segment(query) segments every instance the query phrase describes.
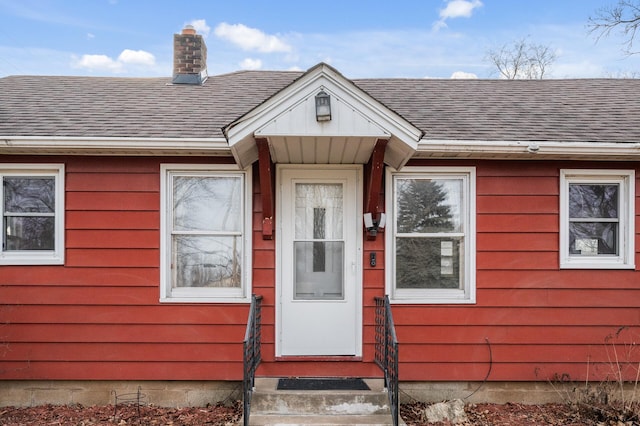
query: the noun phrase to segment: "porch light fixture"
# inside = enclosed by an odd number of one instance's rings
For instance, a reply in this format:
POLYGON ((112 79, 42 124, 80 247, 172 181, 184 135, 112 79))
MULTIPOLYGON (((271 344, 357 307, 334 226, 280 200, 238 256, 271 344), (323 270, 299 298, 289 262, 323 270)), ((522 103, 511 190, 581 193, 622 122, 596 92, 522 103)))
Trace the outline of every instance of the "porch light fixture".
POLYGON ((331 109, 330 96, 322 89, 315 97, 316 116, 316 120, 320 122, 325 121, 331 121, 331 109))
POLYGON ((363 216, 364 221, 364 225, 366 229, 369 236, 375 237, 380 229, 384 228, 386 224, 386 217, 385 213, 380 213, 377 219, 374 219, 372 213, 365 213, 363 216))

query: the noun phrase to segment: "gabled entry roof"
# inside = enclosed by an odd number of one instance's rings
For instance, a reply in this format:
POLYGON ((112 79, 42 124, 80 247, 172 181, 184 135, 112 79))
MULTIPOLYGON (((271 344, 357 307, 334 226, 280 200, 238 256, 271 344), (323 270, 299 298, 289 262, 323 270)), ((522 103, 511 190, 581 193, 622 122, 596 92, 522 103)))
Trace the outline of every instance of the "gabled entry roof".
POLYGON ((259 137, 268 139, 272 160, 277 163, 340 164, 365 163, 369 160, 377 139, 389 140, 385 156, 385 163, 400 169, 415 153, 423 132, 405 119, 379 102, 327 64, 320 63, 261 104, 228 125, 223 130, 236 161, 241 167, 245 167, 258 159, 258 152, 254 138, 259 137), (330 121, 317 121, 315 113, 315 97, 320 91, 330 95, 332 113, 330 121))

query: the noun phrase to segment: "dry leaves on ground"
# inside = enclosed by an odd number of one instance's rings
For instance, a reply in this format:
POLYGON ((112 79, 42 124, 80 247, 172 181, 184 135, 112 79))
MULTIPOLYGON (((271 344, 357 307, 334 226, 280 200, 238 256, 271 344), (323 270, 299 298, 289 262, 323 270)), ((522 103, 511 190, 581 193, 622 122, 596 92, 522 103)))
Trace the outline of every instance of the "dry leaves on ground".
POLYGON ((49 425, 99 426, 104 425, 166 425, 176 426, 197 425, 234 425, 240 422, 242 411, 242 402, 237 402, 232 406, 219 405, 208 407, 166 408, 151 406, 138 406, 134 405, 118 406, 116 410, 113 405, 84 407, 79 405, 73 406, 57 406, 49 405, 24 408, 0 407, 0 426, 49 425))
MULTIPOLYGON (((531 405, 515 403, 499 404, 482 403, 484 404, 469 404, 464 407, 469 421, 462 425, 467 426, 535 426, 542 425, 565 426, 638 426, 637 417, 631 418, 627 417, 620 419, 613 413, 620 412, 614 407, 605 414, 601 408, 591 406, 579 408, 568 404, 551 404, 531 405)), ((417 402, 401 405, 401 414, 408 426, 421 426, 425 425, 438 426, 451 426, 451 423, 444 422, 440 423, 427 423, 422 418, 422 413, 428 404, 417 402)))

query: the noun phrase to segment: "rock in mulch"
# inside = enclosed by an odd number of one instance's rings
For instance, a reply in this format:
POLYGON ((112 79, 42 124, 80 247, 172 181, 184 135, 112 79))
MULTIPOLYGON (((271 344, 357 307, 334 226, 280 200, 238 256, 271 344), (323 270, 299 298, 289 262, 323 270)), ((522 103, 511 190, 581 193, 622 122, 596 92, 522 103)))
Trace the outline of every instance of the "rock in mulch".
POLYGON ((460 398, 455 400, 438 403, 426 407, 423 412, 423 420, 432 423, 449 421, 452 424, 466 423, 468 420, 466 413, 464 409, 465 404, 460 398))

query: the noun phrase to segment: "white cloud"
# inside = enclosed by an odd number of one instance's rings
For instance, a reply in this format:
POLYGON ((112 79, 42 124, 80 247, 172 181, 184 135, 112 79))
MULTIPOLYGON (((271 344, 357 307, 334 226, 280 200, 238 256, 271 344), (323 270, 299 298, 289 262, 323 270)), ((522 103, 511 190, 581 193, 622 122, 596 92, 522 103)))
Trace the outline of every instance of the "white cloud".
POLYGON ((483 5, 480 0, 453 0, 448 2, 445 8, 440 10, 440 17, 443 19, 450 19, 462 17, 469 18, 472 14, 475 9, 483 5))
POLYGON ((439 11, 440 20, 435 22, 432 27, 434 31, 447 27, 446 20, 464 17, 465 18, 470 18, 475 10, 483 5, 482 1, 478 0, 449 0, 444 8, 439 11))
POLYGON ((209 36, 211 29, 211 27, 207 25, 206 20, 202 19, 198 19, 200 20, 194 20, 189 23, 189 24, 193 26, 197 33, 204 36, 205 38, 209 36))
POLYGON ((462 71, 457 71, 453 72, 450 78, 453 79, 478 79, 478 77, 476 74, 462 71))
POLYGON ((262 61, 259 59, 246 58, 239 64, 241 69, 246 70, 257 70, 262 68, 262 61))
POLYGON ((154 55, 148 52, 141 50, 134 51, 129 49, 125 49, 118 57, 118 62, 125 64, 131 64, 152 66, 155 65, 155 59, 154 55))
POLYGON ((217 37, 227 40, 244 50, 249 51, 256 51, 264 53, 283 52, 290 52, 292 47, 275 35, 269 35, 257 29, 248 27, 242 24, 230 24, 223 22, 216 27, 214 32, 217 37))
POLYGON ((122 68, 122 64, 114 60, 106 55, 93 55, 85 54, 79 59, 76 58, 74 62, 74 66, 78 68, 85 68, 89 70, 96 71, 100 71, 121 72, 122 68))
POLYGON ((84 68, 93 71, 106 71, 114 73, 121 73, 126 72, 126 66, 134 66, 153 67, 155 64, 155 57, 150 53, 142 50, 134 51, 129 49, 125 49, 116 60, 106 55, 92 55, 86 54, 78 58, 74 56, 72 59, 72 66, 76 68, 84 68))
POLYGON ((95 38, 95 35, 91 33, 87 33, 87 39, 89 39, 90 40, 95 38))

